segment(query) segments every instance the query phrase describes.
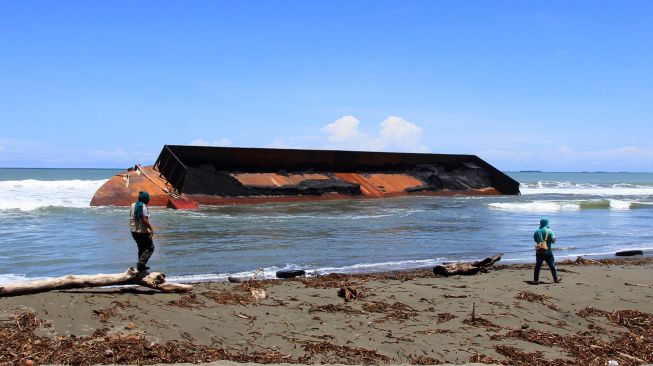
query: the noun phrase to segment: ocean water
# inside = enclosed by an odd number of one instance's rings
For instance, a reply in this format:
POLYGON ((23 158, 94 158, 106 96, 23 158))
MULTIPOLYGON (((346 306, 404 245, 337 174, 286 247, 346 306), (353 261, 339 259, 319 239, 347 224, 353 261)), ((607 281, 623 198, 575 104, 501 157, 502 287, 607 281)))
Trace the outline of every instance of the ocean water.
MULTIPOLYGON (((520 182, 522 196, 467 197, 412 197, 378 200, 348 200, 312 203, 285 203, 239 206, 202 206, 198 211, 178 211, 153 207, 151 220, 157 229, 155 253, 149 263, 153 270, 163 271, 173 280, 185 282, 225 280, 227 276, 248 276, 258 271, 260 277, 273 277, 276 270, 301 268, 308 271, 353 273, 426 267, 449 261, 483 258, 498 253, 505 253, 502 262, 533 262, 532 234, 542 216, 547 216, 558 237, 554 254, 558 260, 584 255, 608 257, 621 249, 643 249, 648 254, 653 253, 653 240, 650 235, 653 221, 653 173, 548 173, 507 173, 520 182)), ((136 264, 136 248, 128 228, 128 209, 120 207, 90 207, 89 203, 96 189, 118 171, 86 169, 0 169, 0 284, 70 274, 116 273, 136 264)))

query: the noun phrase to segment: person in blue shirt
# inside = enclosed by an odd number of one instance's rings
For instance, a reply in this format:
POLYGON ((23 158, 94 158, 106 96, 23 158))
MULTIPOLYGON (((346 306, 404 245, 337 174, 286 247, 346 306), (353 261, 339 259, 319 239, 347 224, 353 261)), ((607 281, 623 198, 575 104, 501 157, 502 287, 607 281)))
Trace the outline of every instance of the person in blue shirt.
POLYGON ((558 276, 554 258, 551 248, 552 244, 556 242, 555 234, 549 227, 549 222, 547 218, 542 218, 538 229, 534 233, 533 238, 535 243, 546 242, 546 249, 540 249, 536 250, 536 263, 534 271, 534 284, 539 284, 539 276, 541 267, 543 262, 546 262, 552 274, 553 279, 555 283, 559 283, 562 277, 558 276))

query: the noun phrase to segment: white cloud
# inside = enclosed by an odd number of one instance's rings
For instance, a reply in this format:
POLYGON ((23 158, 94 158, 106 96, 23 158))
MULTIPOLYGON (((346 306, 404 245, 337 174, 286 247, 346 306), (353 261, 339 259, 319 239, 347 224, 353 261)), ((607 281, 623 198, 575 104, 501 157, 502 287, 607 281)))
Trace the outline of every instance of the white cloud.
POLYGON ((218 140, 209 141, 201 139, 197 139, 190 142, 190 145, 199 146, 230 146, 232 145, 232 141, 230 139, 226 138, 222 138, 218 140))
POLYGON ((357 139, 365 138, 363 137, 365 136, 358 131, 358 127, 360 123, 358 119, 351 115, 347 115, 321 128, 321 131, 329 134, 328 141, 335 143, 341 143, 357 139))
POLYGON ((428 152, 429 150, 422 142, 423 131, 421 127, 400 117, 394 116, 389 116, 379 124, 379 132, 374 136, 367 135, 359 130, 360 121, 355 116, 346 115, 320 129, 321 131, 328 134, 328 140, 330 143, 327 148, 359 150, 366 150, 387 151, 428 152))

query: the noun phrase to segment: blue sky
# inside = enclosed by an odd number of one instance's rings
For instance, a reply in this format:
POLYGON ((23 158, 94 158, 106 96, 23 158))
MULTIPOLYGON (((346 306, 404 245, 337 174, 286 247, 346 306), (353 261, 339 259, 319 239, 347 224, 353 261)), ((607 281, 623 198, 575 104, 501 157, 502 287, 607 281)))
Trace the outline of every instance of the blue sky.
POLYGON ((164 144, 193 144, 258 147, 317 148, 475 154, 503 170, 592 171, 653 171, 653 1, 289 1, 48 1, 2 0, 0 6, 0 167, 125 167, 137 162, 151 165, 164 144))

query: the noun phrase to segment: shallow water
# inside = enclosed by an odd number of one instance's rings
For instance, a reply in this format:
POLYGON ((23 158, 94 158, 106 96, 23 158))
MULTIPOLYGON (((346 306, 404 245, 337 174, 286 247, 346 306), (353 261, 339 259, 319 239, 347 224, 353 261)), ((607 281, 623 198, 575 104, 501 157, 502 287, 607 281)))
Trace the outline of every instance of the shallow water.
MULTIPOLYGON (((157 229, 155 253, 150 262, 151 266, 181 281, 222 280, 231 275, 246 276, 261 268, 263 277, 272 277, 277 269, 298 268, 323 272, 363 272, 431 266, 444 261, 478 258, 504 252, 503 262, 531 261, 533 256, 532 233, 542 215, 548 216, 558 238, 555 254, 557 259, 582 255, 608 255, 618 250, 637 248, 650 250, 653 246, 648 234, 653 217, 653 174, 633 173, 508 173, 521 183, 522 196, 474 197, 412 197, 378 200, 349 200, 309 203, 287 203, 241 206, 204 206, 195 212, 153 208, 151 219, 157 229)), ((117 171, 109 170, 71 169, 0 169, 0 283, 68 274, 87 274, 117 272, 135 264, 136 249, 128 229, 128 209, 115 207, 88 207, 90 200, 96 189, 117 171)))

